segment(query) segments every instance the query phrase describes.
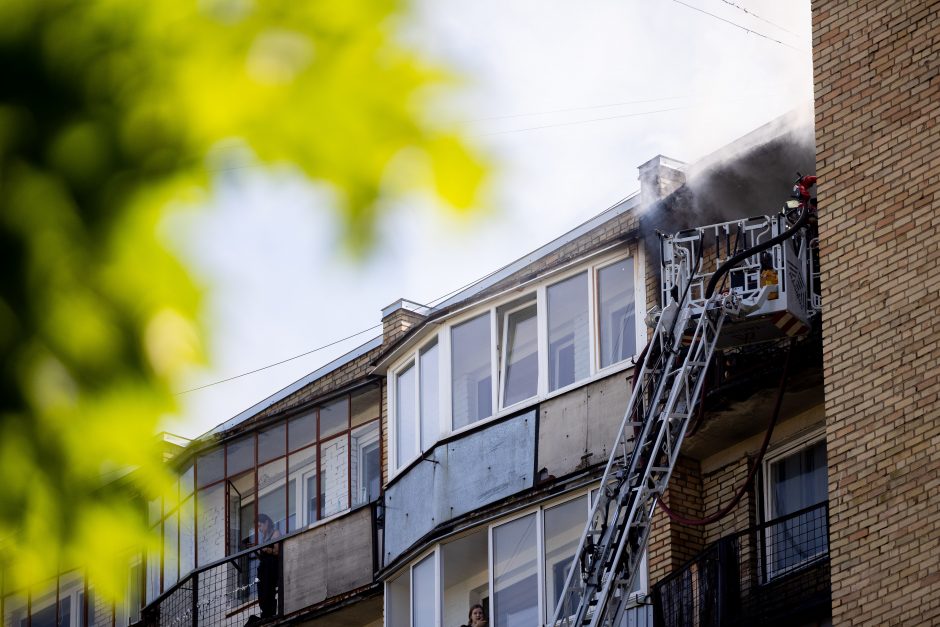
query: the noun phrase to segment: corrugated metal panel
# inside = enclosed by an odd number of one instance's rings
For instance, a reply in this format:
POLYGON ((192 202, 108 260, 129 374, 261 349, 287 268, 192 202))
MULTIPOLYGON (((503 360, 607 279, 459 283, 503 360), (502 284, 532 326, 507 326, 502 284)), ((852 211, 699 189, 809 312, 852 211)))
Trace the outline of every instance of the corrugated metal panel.
POLYGON ((441 523, 531 487, 533 483, 536 414, 534 410, 438 447, 426 455, 426 460, 417 464, 387 490, 385 496, 385 563, 392 561, 416 541, 441 523))

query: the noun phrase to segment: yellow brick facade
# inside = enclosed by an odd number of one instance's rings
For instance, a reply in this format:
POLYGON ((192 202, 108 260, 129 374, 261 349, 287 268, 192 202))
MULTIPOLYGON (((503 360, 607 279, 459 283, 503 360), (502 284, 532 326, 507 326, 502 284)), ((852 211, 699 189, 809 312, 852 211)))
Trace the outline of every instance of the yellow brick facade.
POLYGON ((818 188, 824 309, 823 337, 831 518, 833 625, 940 625, 940 305, 940 206, 940 139, 936 128, 940 115, 940 2, 857 2, 850 0, 814 0, 812 5, 818 188))

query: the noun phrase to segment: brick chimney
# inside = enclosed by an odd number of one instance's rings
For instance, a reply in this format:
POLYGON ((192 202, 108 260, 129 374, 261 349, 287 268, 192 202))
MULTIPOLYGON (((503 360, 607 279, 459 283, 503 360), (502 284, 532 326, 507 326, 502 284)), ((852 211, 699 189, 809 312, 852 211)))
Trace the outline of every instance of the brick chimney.
POLYGON ((429 307, 404 299, 400 299, 382 310, 383 334, 383 344, 388 345, 401 337, 413 326, 421 322, 429 314, 429 307))
POLYGON ((659 155, 638 167, 640 185, 641 203, 642 208, 646 208, 651 204, 666 197, 684 184, 686 180, 684 170, 686 163, 659 155))

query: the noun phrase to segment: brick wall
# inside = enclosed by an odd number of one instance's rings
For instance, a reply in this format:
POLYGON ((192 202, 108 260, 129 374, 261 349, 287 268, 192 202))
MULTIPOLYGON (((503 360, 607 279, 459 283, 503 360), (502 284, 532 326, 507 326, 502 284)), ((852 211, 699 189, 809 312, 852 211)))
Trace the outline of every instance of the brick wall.
POLYGON ((371 362, 380 354, 382 347, 380 346, 341 366, 332 372, 318 379, 289 396, 265 409, 252 418, 252 422, 281 413, 349 385, 358 379, 364 379, 371 368, 371 362))
MULTIPOLYGON (((746 479, 750 468, 750 460, 744 456, 716 470, 705 473, 702 478, 704 510, 704 515, 711 515, 729 504, 746 479)), ((753 484, 735 507, 719 520, 704 526, 704 541, 706 545, 735 532, 743 530, 756 523, 756 502, 753 484)))
MULTIPOLYGON (((702 527, 684 525, 669 518, 661 508, 657 507, 654 513, 648 546, 649 581, 652 585, 674 570, 680 567, 704 548, 702 527)), ((673 471, 668 487, 662 499, 673 512, 687 518, 700 518, 702 514, 702 478, 698 462, 680 455, 673 471)))
POLYGON ((889 624, 940 625, 940 372, 940 206, 940 140, 936 127, 940 114, 940 2, 813 0, 813 49, 824 317, 823 334, 831 522, 833 625, 889 624))

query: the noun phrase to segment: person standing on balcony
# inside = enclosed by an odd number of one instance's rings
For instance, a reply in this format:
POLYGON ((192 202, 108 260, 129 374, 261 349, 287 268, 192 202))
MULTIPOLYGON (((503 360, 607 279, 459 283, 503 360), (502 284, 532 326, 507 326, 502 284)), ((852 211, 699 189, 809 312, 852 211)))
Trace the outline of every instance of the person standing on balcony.
MULTIPOLYGON (((278 561, 279 545, 276 544, 259 549, 258 554, 259 561, 257 574, 258 584, 257 592, 259 605, 261 612, 260 616, 262 620, 275 617, 277 610, 277 601, 276 596, 279 580, 279 565, 278 561)), ((267 514, 261 513, 258 519, 260 544, 266 544, 281 537, 281 533, 267 514)))

